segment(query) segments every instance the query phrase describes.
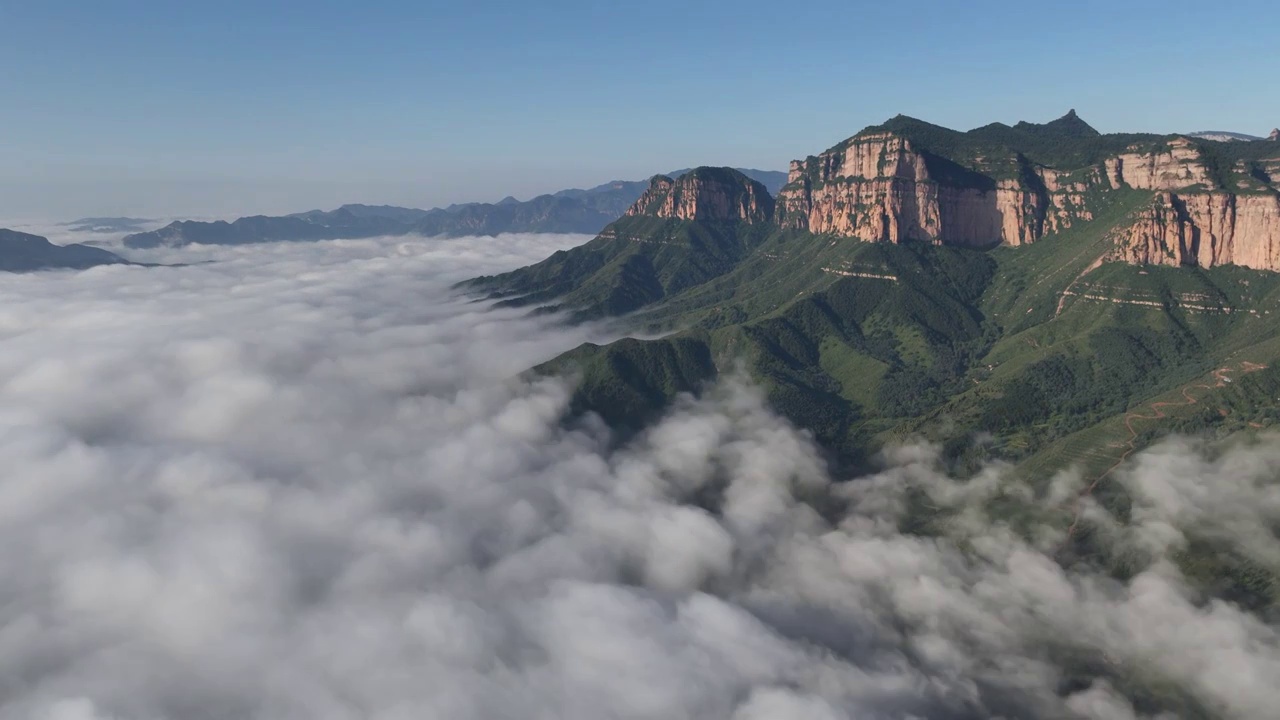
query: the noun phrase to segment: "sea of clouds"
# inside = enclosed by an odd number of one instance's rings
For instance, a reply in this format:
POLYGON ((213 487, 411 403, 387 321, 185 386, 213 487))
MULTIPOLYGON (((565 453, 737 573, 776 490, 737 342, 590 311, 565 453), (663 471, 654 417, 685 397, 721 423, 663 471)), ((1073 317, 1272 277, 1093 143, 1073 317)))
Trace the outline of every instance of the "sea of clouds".
POLYGON ((1220 454, 1192 441, 1166 442, 1114 476, 1134 497, 1130 523, 1122 523, 1086 501, 1083 520, 1093 532, 1141 557, 1140 571, 1124 583, 1080 566, 1066 571, 1052 559, 1065 540, 1063 515, 1017 533, 982 510, 997 495, 1068 513, 1083 482, 1068 472, 1033 492, 996 466, 963 483, 947 477, 933 448, 907 447, 887 453, 882 473, 835 484, 808 436, 773 413, 749 381, 729 376, 699 399, 685 398, 647 432, 620 448, 597 422, 562 423, 573 379, 515 380, 520 371, 584 341, 608 341, 609 327, 571 326, 455 296, 453 282, 526 264, 586 239, 571 235, 450 240, 386 239, 156 251, 133 259, 188 263, 181 267, 115 267, 0 277, 0 718, 50 720, 661 718, 811 719, 1012 718, 1271 717, 1280 706, 1280 637, 1277 626, 1225 602, 1197 597, 1170 559, 1185 546, 1187 530, 1231 540, 1245 556, 1276 566, 1280 442, 1255 443, 1220 454), (949 517, 941 536, 903 535, 899 525, 922 502, 949 517))

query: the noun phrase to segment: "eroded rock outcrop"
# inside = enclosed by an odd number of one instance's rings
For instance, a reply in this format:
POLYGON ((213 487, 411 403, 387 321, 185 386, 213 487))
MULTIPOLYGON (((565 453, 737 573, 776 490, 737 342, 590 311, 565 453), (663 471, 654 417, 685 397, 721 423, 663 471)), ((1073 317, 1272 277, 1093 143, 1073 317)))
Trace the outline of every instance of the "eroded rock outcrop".
POLYGON ((1274 141, 1280 141, 1280 127, 1272 130, 1268 137, 1269 140, 1274 141))
POLYGON ((1026 244, 1081 223, 1092 221, 1105 195, 1123 189, 1155 192, 1155 202, 1117 235, 1114 258, 1130 262, 1209 266, 1232 263, 1253 268, 1280 271, 1277 179, 1280 175, 1280 155, 1254 153, 1241 159, 1225 160, 1199 140, 1178 136, 1100 136, 1073 114, 1043 126, 1021 123, 1014 128, 996 124, 962 134, 905 117, 868 129, 818 156, 793 162, 777 203, 777 220, 782 226, 875 242, 915 242, 976 247, 1026 244), (1036 157, 1056 157, 1063 163, 1040 163, 1036 157))
POLYGON ((976 158, 976 164, 988 163, 994 171, 989 175, 917 149, 909 139, 890 133, 873 133, 857 136, 822 155, 791 163, 789 182, 778 197, 778 218, 784 226, 871 241, 893 242, 920 241, 940 244, 982 247, 1000 244, 1021 245, 1092 216, 1081 199, 1091 184, 1099 182, 1100 172, 1067 173, 1035 165, 1017 157, 976 158))
POLYGON ((1180 194, 1166 191, 1157 193, 1151 204, 1137 214, 1135 221, 1117 234, 1113 259, 1139 264, 1186 265, 1205 267, 1226 264, 1234 264, 1257 269, 1280 270, 1280 195, 1272 194, 1239 195, 1222 192, 1180 194))
POLYGON ((774 200, 763 185, 730 168, 701 167, 695 169, 676 179, 661 175, 652 178, 650 186, 633 206, 625 212, 627 216, 645 215, 686 220, 715 221, 741 221, 751 223, 771 222, 774 214, 774 200))
POLYGON ((1105 161, 1106 174, 1113 190, 1126 185, 1133 188, 1151 190, 1171 190, 1194 186, 1213 188, 1215 184, 1207 163, 1199 147, 1188 138, 1178 137, 1169 142, 1166 146, 1154 151, 1124 153, 1105 161))

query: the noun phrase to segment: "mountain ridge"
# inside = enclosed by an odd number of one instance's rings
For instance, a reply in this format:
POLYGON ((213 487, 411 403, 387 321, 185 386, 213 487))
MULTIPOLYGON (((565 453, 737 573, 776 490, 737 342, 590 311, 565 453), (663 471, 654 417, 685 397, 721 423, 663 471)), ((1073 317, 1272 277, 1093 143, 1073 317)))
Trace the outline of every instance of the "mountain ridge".
POLYGON ((1280 195, 1275 182, 1280 178, 1280 150, 1268 142, 1216 143, 1177 135, 1099 134, 1072 112, 1050 123, 993 124, 962 133, 901 115, 865 129, 820 154, 792 162, 788 182, 778 196, 780 224, 846 237, 897 242, 905 240, 971 246, 1026 244, 1078 222, 1089 222, 1091 197, 1127 187, 1159 192, 1158 225, 1132 242, 1154 248, 1147 260, 1207 266, 1233 262, 1260 269, 1280 270, 1280 195))
POLYGON ((1222 142, 1228 142, 1243 141, 1248 142, 1268 139, 1267 138, 1249 134, 1230 131, 1210 130, 1187 133, 1188 137, 1211 140, 1222 142))
MULTIPOLYGON (((657 338, 578 348, 540 367, 537 372, 576 370, 581 380, 573 408, 630 426, 659 411, 679 392, 696 392, 714 378, 741 366, 764 387, 771 403, 853 468, 866 468, 883 445, 919 435, 942 443, 957 464, 993 459, 1055 470, 1077 460, 1073 445, 1112 426, 1133 404, 1151 401, 1223 363, 1243 360, 1270 368, 1280 356, 1280 275, 1271 255, 1242 252, 1256 228, 1241 207, 1277 198, 1270 169, 1280 154, 1269 142, 1222 144, 1176 136, 1100 135, 1073 113, 1048 123, 994 124, 963 133, 902 116, 865 129, 820 154, 796 162, 771 214, 746 180, 723 168, 699 169, 685 182, 657 175, 638 203, 590 242, 509 274, 474 279, 458 286, 509 306, 565 311, 575 320, 609 318, 657 338), (957 428, 981 428, 994 436, 985 446, 957 428)), ((1266 403, 1280 387, 1280 373, 1269 370, 1249 375, 1249 396, 1228 421, 1200 415, 1186 422, 1249 430, 1244 421, 1270 423, 1266 403)), ((1105 447, 1085 462, 1085 471, 1100 472, 1117 460, 1105 447)))
MULTIPOLYGON (((428 210, 390 206, 349 204, 330 211, 314 210, 282 216, 249 216, 230 221, 177 221, 156 230, 127 235, 123 241, 127 248, 148 248, 192 244, 241 244, 276 241, 305 241, 397 235, 447 236, 492 235, 508 232, 544 232, 594 234, 624 213, 648 186, 648 181, 613 181, 588 189, 567 189, 520 201, 509 196, 496 203, 466 203, 428 210)), ((785 180, 785 172, 744 169, 777 189, 785 180)), ((672 173, 678 175, 689 171, 683 170, 672 173)))
POLYGON ((80 244, 74 244, 62 246, 53 244, 45 237, 7 229, 0 229, 0 272, 27 272, 57 269, 85 269, 102 265, 129 264, 124 258, 102 249, 80 244))
POLYGON ((98 233, 132 232, 141 230, 145 226, 155 221, 149 219, 128 217, 86 217, 61 224, 73 232, 98 233))

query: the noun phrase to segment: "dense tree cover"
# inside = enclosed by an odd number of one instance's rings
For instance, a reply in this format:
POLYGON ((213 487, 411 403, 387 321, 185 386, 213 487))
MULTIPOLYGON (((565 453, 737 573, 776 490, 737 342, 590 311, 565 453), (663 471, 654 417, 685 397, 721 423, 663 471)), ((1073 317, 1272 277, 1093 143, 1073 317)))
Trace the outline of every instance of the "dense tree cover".
MULTIPOLYGON (((1125 432, 1115 424, 1131 408, 1191 382, 1232 357, 1266 363, 1280 351, 1280 283, 1274 275, 1230 267, 1209 270, 1097 264, 1111 250, 1113 232, 1150 201, 1150 192, 1122 189, 1083 196, 1093 218, 1026 247, 979 251, 919 244, 896 245, 817 236, 764 223, 692 222, 643 216, 621 218, 592 242, 504 276, 476 279, 467 286, 513 305, 568 308, 579 319, 627 315, 629 326, 666 339, 582 348, 569 355, 588 371, 574 407, 618 418, 655 411, 681 391, 697 391, 702 382, 740 365, 761 383, 775 406, 839 455, 859 465, 884 443, 921 436, 941 443, 959 466, 972 467, 997 457, 1046 471, 1077 462, 1099 471, 1120 454, 1125 432)), ((1014 171, 1027 173, 1038 162, 1071 168, 1136 143, 1165 143, 1166 137, 1101 135, 1071 114, 1048 124, 991 125, 963 134, 901 116, 878 128, 908 134, 919 149, 955 165, 956 178, 972 171, 960 164, 997 148, 1014 149, 1014 171)))
POLYGON ((626 338, 605 346, 586 344, 534 369, 533 373, 578 376, 579 384, 573 407, 575 414, 593 410, 622 435, 641 428, 678 393, 698 391, 704 381, 715 375, 708 344, 692 336, 648 341, 626 338))
MULTIPOLYGON (((1230 267, 1206 270, 1099 263, 1112 248, 1111 233, 1150 200, 1150 193, 1122 190, 1089 199, 1094 220, 1025 247, 979 251, 915 244, 866 243, 768 227, 627 217, 595 241, 509 275, 479 280, 471 286, 520 306, 564 305, 581 318, 616 316, 660 339, 584 345, 535 370, 540 373, 570 374, 578 378, 570 418, 596 413, 623 440, 665 410, 679 393, 700 393, 716 378, 743 368, 760 386, 775 409, 811 434, 827 452, 837 475, 850 476, 875 467, 885 445, 926 439, 941 448, 948 471, 961 478, 1003 461, 1040 494, 1031 501, 1017 489, 995 494, 981 510, 1027 536, 1046 523, 1072 524, 1071 504, 1042 503, 1059 471, 1071 466, 1088 482, 1111 473, 1125 457, 1175 431, 1225 438, 1262 431, 1280 422, 1280 275, 1230 267)), ((1195 592, 1226 599, 1265 617, 1280 618, 1280 568, 1265 566, 1210 536, 1193 534, 1173 557, 1195 592)), ((1111 666, 1103 656, 1062 657, 1064 688, 1103 676, 1146 713, 1177 706, 1181 717, 1213 717, 1177 686, 1111 666)), ((1080 564, 1124 581, 1150 567, 1150 558, 1117 544, 1085 522, 1054 555, 1064 567, 1080 564)), ((908 494, 900 531, 925 536, 942 534, 953 519, 922 494, 908 494)), ((1129 521, 1133 504, 1122 483, 1100 482, 1090 494, 1120 522, 1129 521)), ((988 134, 1042 132, 1026 127, 984 130, 988 134)), ((1072 648, 1052 646, 1046 652, 1072 654, 1072 648)), ((1087 132, 1066 124, 1053 132, 1087 132)))
POLYGON ((622 315, 733 270, 768 233, 764 228, 733 223, 687 222, 645 216, 623 217, 591 242, 571 250, 557 252, 538 264, 496 277, 480 277, 460 285, 467 290, 487 292, 490 297, 505 299, 505 304, 516 306, 540 305, 557 300, 577 310, 579 319, 622 315))
MULTIPOLYGON (((1130 521, 1135 505, 1120 482, 1099 482, 1134 452, 1175 431, 1225 438, 1260 432, 1280 421, 1280 275, 1232 267, 1211 269, 1144 267, 1105 262, 1115 231, 1151 200, 1151 193, 1124 189, 1086 198, 1093 220, 1025 247, 979 251, 915 244, 867 243, 769 227, 626 217, 593 242, 507 276, 480 279, 471 286, 518 305, 562 304, 582 318, 626 315, 628 325, 662 337, 579 347, 536 370, 579 377, 571 416, 596 413, 624 439, 665 409, 679 393, 701 393, 713 379, 742 367, 761 386, 775 409, 812 434, 830 455, 836 474, 851 477, 878 464, 877 451, 892 443, 929 440, 941 448, 948 471, 961 478, 1001 461, 1011 464, 1015 481, 974 510, 1029 538, 1050 523, 1074 526, 1073 502, 1046 502, 1062 469, 1075 467, 1094 499, 1122 523, 1130 521)), ((1069 167, 1133 142, 1165 142, 1161 137, 1100 136, 1073 115, 1043 126, 990 126, 962 134, 904 119, 890 121, 916 134, 929 162, 958 151, 1017 147, 1015 173, 1039 162, 1069 167)), ((1280 569, 1251 558, 1210 535, 1193 531, 1172 556, 1194 592, 1227 600, 1269 619, 1280 619, 1280 569)), ((1078 690, 1103 677, 1147 715, 1176 707, 1179 717, 1215 717, 1181 687, 1047 639, 1045 650, 1063 666, 1062 692, 1078 690)), ((1056 550, 1054 560, 1127 580, 1151 567, 1151 557, 1084 522, 1056 550)), ((927 537, 945 534, 954 510, 938 509, 924 492, 908 492, 899 531, 927 537)), ((963 183, 970 169, 950 158, 950 181, 963 183)))
MULTIPOLYGON (((740 363, 762 384, 774 405, 849 462, 861 465, 886 440, 920 434, 943 443, 958 462, 972 464, 994 458, 1021 460, 1058 452, 1058 465, 1075 461, 1075 450, 1053 448, 1118 417, 1145 399, 1185 384, 1211 370, 1216 358, 1277 336, 1275 316, 1197 315, 1178 308, 1178 298, 1187 294, 1224 307, 1263 305, 1280 292, 1280 284, 1266 274, 1231 267, 1205 271, 1106 265, 1089 273, 1090 282, 1118 296, 1160 300, 1159 307, 1070 300, 1059 317, 1053 313, 1065 289, 1105 247, 1105 229, 1065 235, 1016 251, 984 252, 924 245, 893 245, 824 240, 804 234, 643 218, 618 223, 618 237, 604 237, 507 277, 480 281, 497 292, 533 291, 512 299, 523 304, 545 302, 557 293, 585 318, 629 313, 634 325, 674 334, 661 341, 630 340, 602 348, 586 347, 565 356, 587 369, 575 408, 599 411, 612 422, 650 416, 679 392, 697 391, 703 382, 740 363), (970 441, 976 432, 994 433, 994 442, 976 449, 970 441), (829 268, 849 268, 867 276, 833 274, 829 268)), ((1126 205, 1119 203, 1113 222, 1123 219, 1126 205)))

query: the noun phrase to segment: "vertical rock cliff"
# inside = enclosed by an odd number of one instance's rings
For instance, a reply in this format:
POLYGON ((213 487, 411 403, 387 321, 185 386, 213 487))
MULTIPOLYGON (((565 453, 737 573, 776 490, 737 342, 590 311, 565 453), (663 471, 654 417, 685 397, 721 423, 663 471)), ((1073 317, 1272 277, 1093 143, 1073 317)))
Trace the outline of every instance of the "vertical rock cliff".
POLYGON ((1110 186, 1115 189, 1125 186, 1148 190, 1171 190, 1196 185, 1212 188, 1215 184, 1200 147, 1186 137, 1177 137, 1158 150, 1143 152, 1131 151, 1106 159, 1104 165, 1110 186))
POLYGON ((867 130, 819 155, 792 162, 787 184, 778 196, 776 217, 781 226, 875 242, 917 242, 976 247, 1026 244, 1093 218, 1105 193, 1125 189, 1155 192, 1155 202, 1117 237, 1116 260, 1210 266, 1227 263, 1280 271, 1280 226, 1276 221, 1280 151, 1268 154, 1271 143, 1254 143, 1246 150, 1208 150, 1205 143, 1180 136, 1101 136, 1073 113, 1047 124, 991 125, 963 134, 902 116, 867 130))
POLYGON ((763 185, 730 168, 699 167, 675 179, 661 175, 652 178, 650 186, 633 206, 625 212, 627 216, 645 215, 686 220, 715 221, 739 221, 751 223, 765 223, 772 220, 774 212, 774 200, 763 185))
POLYGON ((1142 264, 1189 265, 1204 267, 1226 264, 1234 264, 1257 269, 1280 270, 1280 195, 1238 195, 1227 193, 1205 193, 1185 194, 1164 191, 1157 193, 1151 204, 1139 212, 1134 222, 1118 233, 1113 259, 1142 264))
POLYGON ((866 240, 897 243, 908 241, 979 247, 1001 244, 1022 245, 1091 215, 1079 198, 1102 177, 1096 169, 1076 174, 1039 166, 1013 153, 973 158, 978 170, 919 148, 908 138, 892 132, 863 133, 816 157, 791 163, 788 185, 779 193, 778 220, 784 226, 866 240))

